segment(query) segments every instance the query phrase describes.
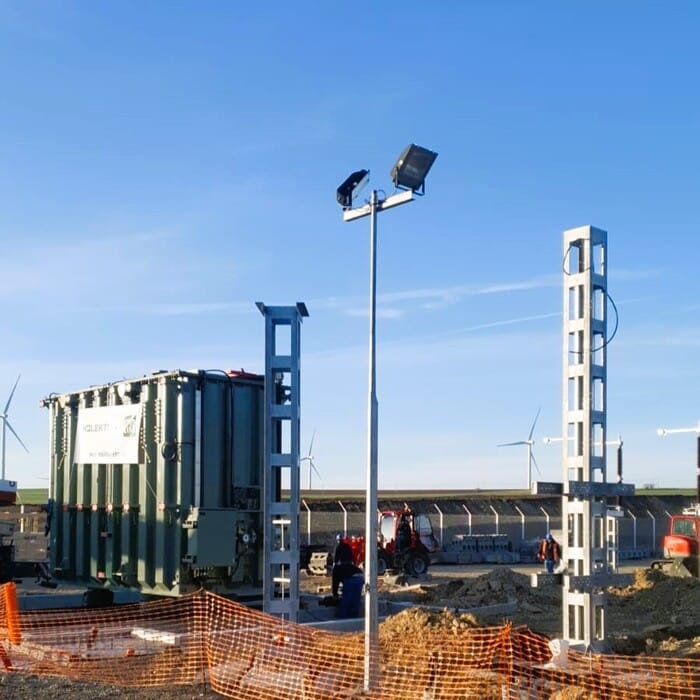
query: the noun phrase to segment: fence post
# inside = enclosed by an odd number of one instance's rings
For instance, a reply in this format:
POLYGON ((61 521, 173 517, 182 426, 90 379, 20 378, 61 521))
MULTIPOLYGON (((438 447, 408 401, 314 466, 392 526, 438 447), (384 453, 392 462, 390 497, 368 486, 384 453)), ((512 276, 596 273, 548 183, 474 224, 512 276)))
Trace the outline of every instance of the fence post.
POLYGON ((525 540, 525 516, 521 509, 517 506, 518 505, 513 504, 515 509, 517 510, 521 517, 521 540, 525 540))
POLYGON ((637 548, 637 518, 633 512, 628 508, 628 512, 631 517, 633 521, 633 549, 636 550, 637 548))
POLYGON ((462 504, 462 508, 464 509, 468 516, 468 535, 471 536, 472 534, 472 515, 471 513, 465 504, 462 504))
POLYGON ((544 513, 546 520, 546 531, 550 533, 550 517, 546 510, 545 511, 544 507, 540 506, 540 510, 544 513))
POLYGON ((490 509, 491 509, 495 516, 496 532, 495 534, 498 535, 499 533, 499 514, 491 504, 489 504, 490 509))
POLYGON ((434 504, 435 509, 437 510, 439 514, 440 530, 440 542, 441 548, 443 545, 443 513, 437 504, 434 504))
POLYGON ((338 501, 337 501, 343 511, 344 516, 343 517, 343 533, 344 537, 347 537, 347 511, 343 504, 339 499, 338 501))
POLYGON ((305 499, 302 499, 302 503, 307 511, 307 544, 311 546, 311 511, 305 499))
POLYGON ((652 556, 655 556, 657 550, 656 539, 656 519, 652 512, 648 509, 645 510, 650 517, 652 522, 652 546, 651 550, 652 556))

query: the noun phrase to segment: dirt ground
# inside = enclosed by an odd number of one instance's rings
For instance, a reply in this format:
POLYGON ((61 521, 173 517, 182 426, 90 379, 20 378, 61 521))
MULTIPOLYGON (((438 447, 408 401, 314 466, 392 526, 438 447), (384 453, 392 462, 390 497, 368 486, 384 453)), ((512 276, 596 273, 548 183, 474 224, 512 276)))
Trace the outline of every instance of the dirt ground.
MULTIPOLYGON (((619 654, 700 658, 700 580, 693 578, 675 578, 658 571, 640 568, 635 571, 632 586, 608 589, 606 635, 612 652, 619 654)), ((440 580, 406 586, 383 585, 379 596, 398 601, 411 601, 418 605, 442 607, 457 613, 470 610, 480 624, 500 624, 506 619, 517 625, 525 625, 534 631, 553 637, 561 635, 561 587, 556 585, 531 588, 529 577, 506 568, 497 568, 486 574, 475 578, 440 580), (492 614, 479 612, 472 609, 515 601, 516 607, 513 612, 492 614)))
MULTIPOLYGON (((692 578, 675 578, 647 568, 639 568, 634 571, 634 582, 628 587, 608 589, 606 635, 612 652, 625 655, 670 656, 700 658, 700 580, 692 578)), ((536 632, 552 637, 561 636, 562 602, 560 585, 531 588, 529 576, 502 566, 482 575, 461 577, 435 575, 422 582, 410 579, 396 585, 379 578, 379 598, 399 602, 410 602, 416 605, 449 610, 456 616, 467 611, 471 612, 480 624, 500 624, 507 619, 516 626, 524 625, 536 632), (515 602, 514 612, 478 612, 473 609, 515 602)), ((330 582, 325 577, 312 577, 301 586, 309 592, 326 589, 330 582)))
MULTIPOLYGON (((404 633, 413 629, 420 633, 426 624, 461 624, 465 619, 471 624, 500 624, 507 619, 515 625, 525 625, 534 631, 553 637, 561 635, 561 588, 555 585, 531 589, 529 576, 501 566, 478 577, 432 577, 423 582, 410 581, 396 585, 380 579, 380 599, 410 602, 445 612, 441 615, 429 616, 411 608, 381 623, 380 633, 389 634, 398 625, 404 633), (491 614, 479 612, 478 608, 512 602, 516 604, 513 612, 491 614)), ((627 587, 609 589, 607 600, 607 635, 612 651, 619 654, 700 658, 700 580, 690 578, 671 578, 660 572, 640 568, 635 571, 633 584, 627 587)), ((174 697, 184 700, 213 700, 221 697, 203 685, 185 688, 130 690, 52 679, 0 674, 0 696, 21 700, 61 695, 77 700, 113 699, 128 697, 132 700, 163 700, 174 697)), ((301 589, 307 593, 322 593, 331 585, 328 577, 309 577, 302 580, 301 589)))

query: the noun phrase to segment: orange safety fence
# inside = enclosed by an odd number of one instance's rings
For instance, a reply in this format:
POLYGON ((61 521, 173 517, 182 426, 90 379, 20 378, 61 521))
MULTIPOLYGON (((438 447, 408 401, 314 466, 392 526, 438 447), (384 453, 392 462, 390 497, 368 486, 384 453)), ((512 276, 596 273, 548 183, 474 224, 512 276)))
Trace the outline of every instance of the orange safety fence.
POLYGON ((467 616, 416 610, 394 616, 380 625, 378 647, 370 665, 374 673, 369 691, 364 691, 365 646, 363 633, 334 632, 284 621, 205 591, 173 599, 95 609, 18 610, 15 584, 0 586, 0 672, 55 676, 128 688, 147 687, 173 687, 206 684, 221 696, 246 700, 282 700, 346 698, 511 700, 542 698, 557 699, 635 700, 700 698, 700 671, 696 660, 640 656, 593 655, 569 650, 567 656, 557 656, 554 642, 523 627, 479 627, 467 616))

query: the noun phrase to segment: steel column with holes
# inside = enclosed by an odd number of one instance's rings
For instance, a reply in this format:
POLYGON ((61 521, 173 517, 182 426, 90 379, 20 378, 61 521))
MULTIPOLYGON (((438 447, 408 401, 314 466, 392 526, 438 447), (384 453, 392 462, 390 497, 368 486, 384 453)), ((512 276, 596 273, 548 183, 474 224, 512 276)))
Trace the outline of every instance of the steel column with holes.
POLYGON ((608 508, 608 498, 625 487, 606 482, 607 348, 607 232, 590 226, 564 231, 563 393, 562 460, 563 467, 562 512, 563 538, 563 556, 569 571, 562 577, 563 595, 563 636, 571 645, 589 648, 602 645, 605 640, 605 588, 622 577, 615 576, 616 524, 608 508))
POLYGON ((256 305, 265 319, 265 407, 264 466, 263 487, 264 491, 263 594, 263 611, 296 622, 299 610, 299 567, 300 549, 299 530, 300 484, 300 336, 302 319, 309 314, 303 302, 293 306, 266 306, 260 301, 256 305), (287 490, 288 498, 283 501, 283 489, 287 490))

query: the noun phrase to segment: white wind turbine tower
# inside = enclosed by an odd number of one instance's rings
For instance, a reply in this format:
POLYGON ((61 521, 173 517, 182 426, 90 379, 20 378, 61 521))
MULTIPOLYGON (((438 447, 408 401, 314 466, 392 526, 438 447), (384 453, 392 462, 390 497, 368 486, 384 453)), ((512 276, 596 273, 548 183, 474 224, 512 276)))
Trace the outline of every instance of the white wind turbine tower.
POLYGON ((533 438, 534 431, 541 409, 539 407, 530 429, 527 439, 513 442, 499 444, 498 447, 502 447, 522 445, 527 445, 527 487, 530 491, 532 484, 532 466, 534 465, 538 473, 540 473, 540 471, 533 453, 532 449, 535 442, 533 438))
POLYGON ((4 483, 6 472, 6 436, 8 428, 23 448, 28 452, 29 451, 10 423, 8 417, 9 407, 21 376, 19 375, 12 389, 3 411, 0 415, 0 420, 2 420, 2 451, 1 474, 1 479, 4 483))
POLYGON ((316 431, 314 429, 311 439, 307 456, 301 458, 300 462, 309 461, 308 484, 308 489, 311 490, 312 488, 312 472, 316 473, 316 474, 322 482, 322 478, 314 463, 313 459, 312 450, 316 431))

